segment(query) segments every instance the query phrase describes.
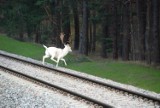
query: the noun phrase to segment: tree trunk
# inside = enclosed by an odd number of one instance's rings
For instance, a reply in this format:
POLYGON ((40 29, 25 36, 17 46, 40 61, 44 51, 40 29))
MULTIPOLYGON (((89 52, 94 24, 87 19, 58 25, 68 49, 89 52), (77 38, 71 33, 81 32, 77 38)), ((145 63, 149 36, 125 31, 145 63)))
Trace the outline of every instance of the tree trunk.
POLYGON ((130 31, 130 36, 131 34, 130 41, 130 60, 133 60, 134 56, 133 49, 133 20, 132 7, 132 2, 130 0, 129 5, 129 12, 130 10, 129 17, 130 31))
POLYGON ((19 39, 20 41, 24 41, 24 35, 22 31, 20 31, 19 35, 19 39))
POLYGON ((59 10, 56 8, 61 8, 61 4, 62 6, 61 2, 63 1, 56 0, 51 3, 52 8, 51 6, 51 12, 52 12, 50 16, 51 16, 50 21, 52 25, 52 30, 51 37, 52 43, 58 47, 59 47, 63 44, 60 42, 59 34, 60 36, 61 28, 61 16, 59 10))
POLYGON ((101 55, 103 58, 107 58, 108 57, 107 50, 107 43, 106 39, 108 38, 108 24, 106 22, 102 24, 102 37, 103 35, 101 45, 102 46, 101 55))
POLYGON ((82 26, 80 36, 80 45, 79 52, 82 54, 88 55, 88 1, 87 0, 83 0, 83 11, 82 26))
POLYGON ((130 38, 130 26, 129 17, 130 19, 129 14, 129 4, 128 3, 124 5, 123 14, 123 34, 122 49, 122 59, 125 60, 129 60, 129 52, 130 46, 129 48, 130 44, 130 40, 129 42, 130 38))
MULTIPOLYGON (((55 16, 56 24, 54 24, 55 28, 56 33, 55 31, 56 42, 56 46, 61 47, 62 47, 62 45, 59 35, 60 37, 61 28, 62 24, 61 19, 62 21, 62 16, 59 10, 55 10, 55 16)), ((61 1, 57 0, 56 3, 56 8, 60 8, 62 4, 61 1)))
POLYGON ((36 28, 35 41, 36 43, 40 43, 41 39, 41 37, 39 25, 38 24, 36 28))
POLYGON ((138 60, 142 61, 145 60, 145 28, 146 24, 145 20, 146 14, 145 9, 146 11, 146 5, 145 0, 138 0, 136 1, 137 5, 136 3, 137 7, 137 19, 138 29, 137 27, 138 31, 138 38, 137 42, 138 46, 138 60))
POLYGON ((20 41, 24 41, 24 31, 23 22, 20 28, 19 26, 19 39, 20 41))
MULTIPOLYGON (((96 48, 96 24, 97 26, 96 22, 97 21, 93 22, 93 29, 92 42, 92 46, 91 51, 94 52, 95 52, 96 48)), ((94 14, 93 12, 93 16, 97 13, 94 14)))
POLYGON ((88 47, 88 51, 91 52, 92 44, 93 38, 93 34, 92 36, 93 30, 92 32, 93 28, 92 30, 92 24, 90 20, 89 25, 89 38, 88 43, 89 41, 88 47))
POLYGON ((71 1, 73 2, 72 5, 73 9, 72 7, 74 18, 74 28, 75 32, 73 33, 75 33, 74 44, 74 49, 77 50, 79 49, 79 33, 80 35, 79 30, 79 22, 78 9, 77 10, 78 7, 77 2, 74 0, 75 1, 71 1))
POLYGON ((146 29, 145 38, 146 36, 145 40, 146 52, 145 57, 146 55, 145 59, 146 57, 146 62, 149 64, 151 64, 151 12, 152 14, 151 9, 151 1, 149 0, 147 0, 147 8, 146 21, 146 29))
POLYGON ((157 64, 160 63, 160 58, 159 60, 160 56, 159 58, 160 54, 159 49, 159 41, 160 43, 159 38, 159 30, 158 32, 159 28, 159 0, 152 0, 153 12, 152 11, 153 16, 152 14, 153 18, 152 33, 153 42, 152 47, 153 52, 152 53, 152 58, 153 64, 157 64))
POLYGON ((118 21, 117 8, 117 1, 113 1, 112 4, 113 2, 113 16, 112 29, 111 33, 112 32, 111 34, 113 34, 113 59, 118 59, 118 21))
MULTIPOLYGON (((107 51, 108 47, 107 44, 107 40, 109 37, 109 23, 106 21, 109 20, 108 15, 105 14, 103 17, 102 24, 101 23, 102 28, 101 26, 102 30, 102 34, 101 45, 102 50, 101 48, 101 56, 104 58, 108 58, 108 54, 107 51)), ((107 8, 107 3, 105 2, 103 9, 104 7, 104 13, 107 13, 108 9, 107 8)))
POLYGON ((62 18, 62 29, 65 35, 64 37, 64 41, 67 45, 69 43, 69 39, 71 34, 70 23, 70 19, 69 12, 70 14, 69 6, 67 5, 69 5, 67 1, 63 3, 63 7, 62 18))

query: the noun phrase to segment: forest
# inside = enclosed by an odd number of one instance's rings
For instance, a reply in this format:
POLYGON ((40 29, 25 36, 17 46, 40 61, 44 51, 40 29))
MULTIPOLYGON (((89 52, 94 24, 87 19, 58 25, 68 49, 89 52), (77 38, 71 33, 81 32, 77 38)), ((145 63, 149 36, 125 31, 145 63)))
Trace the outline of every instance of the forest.
POLYGON ((160 61, 160 6, 159 0, 0 0, 0 34, 6 34, 10 37, 14 38, 21 41, 27 41, 40 44, 44 44, 50 46, 63 47, 59 38, 59 35, 62 31, 65 35, 64 42, 71 44, 73 50, 83 55, 88 56, 94 54, 102 57, 103 58, 111 58, 115 60, 120 59, 126 61, 140 61, 152 65, 159 65, 160 61))

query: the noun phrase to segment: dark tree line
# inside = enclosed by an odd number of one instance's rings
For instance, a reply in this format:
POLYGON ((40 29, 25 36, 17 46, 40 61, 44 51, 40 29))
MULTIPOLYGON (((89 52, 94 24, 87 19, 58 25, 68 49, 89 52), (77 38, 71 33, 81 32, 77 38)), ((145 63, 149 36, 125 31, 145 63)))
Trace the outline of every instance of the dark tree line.
POLYGON ((64 32, 65 36, 64 41, 67 43, 71 41, 75 50, 78 50, 80 54, 88 55, 92 53, 99 53, 102 57, 106 58, 111 57, 114 59, 122 58, 122 60, 136 60, 145 62, 149 64, 160 64, 160 17, 159 0, 21 0, 23 1, 15 0, 14 1, 8 0, 0 0, 0 31, 6 33, 10 36, 18 39, 22 41, 30 40, 29 41, 35 40, 33 41, 37 43, 42 43, 53 44, 60 47, 61 45, 59 38, 60 32, 64 32))

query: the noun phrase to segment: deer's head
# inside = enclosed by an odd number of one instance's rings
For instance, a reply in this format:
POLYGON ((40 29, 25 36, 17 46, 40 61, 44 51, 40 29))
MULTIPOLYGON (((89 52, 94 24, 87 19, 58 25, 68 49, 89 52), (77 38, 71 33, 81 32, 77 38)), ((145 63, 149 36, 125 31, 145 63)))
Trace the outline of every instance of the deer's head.
POLYGON ((63 45, 64 43, 65 48, 70 52, 72 52, 72 50, 69 44, 69 43, 68 41, 66 45, 63 40, 64 40, 64 36, 65 34, 64 33, 60 33, 60 39, 62 43, 63 45))

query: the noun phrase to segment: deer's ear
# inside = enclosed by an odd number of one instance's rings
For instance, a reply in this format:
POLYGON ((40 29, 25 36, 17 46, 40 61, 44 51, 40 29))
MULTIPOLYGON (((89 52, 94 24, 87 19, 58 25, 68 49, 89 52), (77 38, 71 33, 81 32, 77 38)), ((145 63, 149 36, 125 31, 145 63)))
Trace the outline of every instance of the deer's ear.
POLYGON ((65 42, 62 44, 66 45, 66 42, 65 42))

